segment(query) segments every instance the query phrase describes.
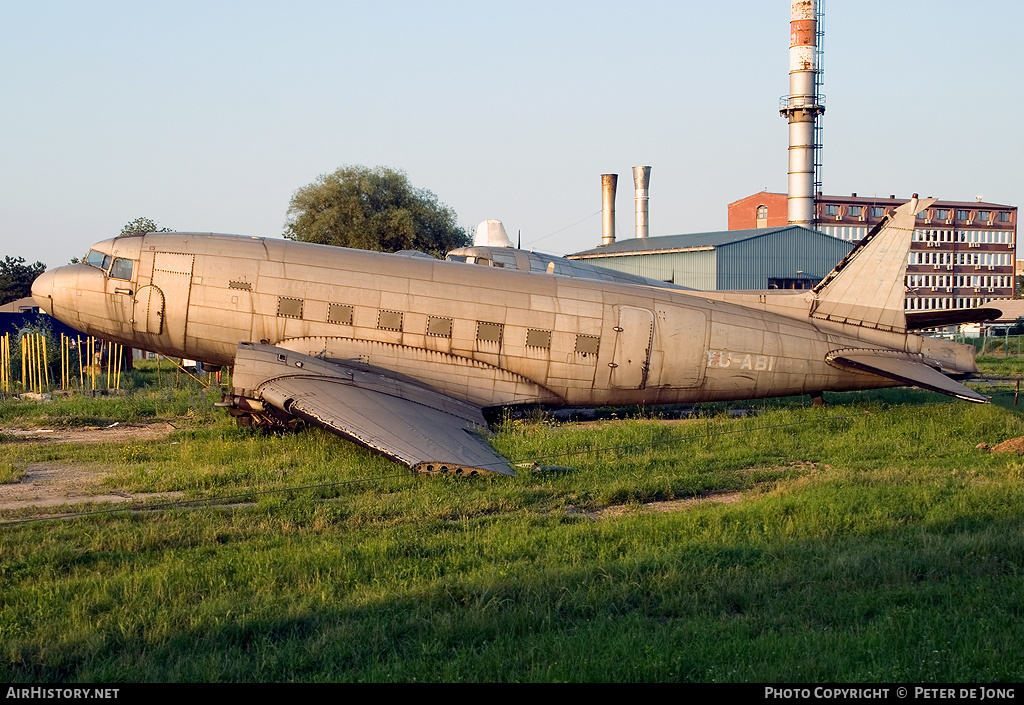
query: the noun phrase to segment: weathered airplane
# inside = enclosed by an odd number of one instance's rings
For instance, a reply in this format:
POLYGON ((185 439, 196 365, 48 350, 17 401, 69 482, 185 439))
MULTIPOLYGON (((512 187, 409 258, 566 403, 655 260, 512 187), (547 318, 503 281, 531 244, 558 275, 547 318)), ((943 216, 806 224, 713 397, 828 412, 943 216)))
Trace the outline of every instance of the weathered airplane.
POLYGON ((271 239, 192 233, 154 233, 105 240, 93 246, 84 263, 48 270, 33 283, 32 294, 41 309, 80 331, 139 348, 233 367, 233 390, 220 402, 242 423, 272 426, 305 419, 425 472, 513 472, 506 461, 474 430, 486 426, 483 409, 515 405, 625 405, 744 399, 907 385, 915 385, 979 403, 988 399, 951 378, 977 374, 973 347, 910 334, 903 309, 905 268, 916 213, 934 202, 915 198, 884 219, 814 290, 781 292, 702 292, 589 278, 583 273, 491 268, 406 254, 386 254, 271 239))

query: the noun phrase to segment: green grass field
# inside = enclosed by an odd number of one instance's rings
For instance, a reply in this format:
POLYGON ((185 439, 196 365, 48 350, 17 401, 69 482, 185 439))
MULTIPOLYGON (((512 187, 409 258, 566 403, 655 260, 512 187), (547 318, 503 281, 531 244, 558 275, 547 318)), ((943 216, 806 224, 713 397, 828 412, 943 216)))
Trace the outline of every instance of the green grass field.
MULTIPOLYGON (((831 396, 823 409, 797 399, 752 403, 750 416, 735 418, 721 405, 705 407, 683 422, 641 418, 558 425, 543 417, 505 423, 492 442, 507 458, 528 463, 515 478, 422 477, 316 429, 270 436, 235 427, 209 403, 215 394, 194 385, 105 399, 62 398, 47 404, 0 401, 0 424, 54 426, 168 419, 178 428, 164 441, 123 445, 25 443, 6 438, 0 446, 0 482, 14 482, 36 463, 95 465, 109 470, 103 486, 124 493, 179 491, 188 499, 235 498, 139 512, 123 511, 0 526, 0 681, 543 681, 992 682, 1024 679, 1024 459, 975 448, 1024 435, 1024 418, 1004 388, 993 405, 972 405, 909 389, 831 396)), ((31 520, 39 510, 19 510, 0 517, 31 520)))

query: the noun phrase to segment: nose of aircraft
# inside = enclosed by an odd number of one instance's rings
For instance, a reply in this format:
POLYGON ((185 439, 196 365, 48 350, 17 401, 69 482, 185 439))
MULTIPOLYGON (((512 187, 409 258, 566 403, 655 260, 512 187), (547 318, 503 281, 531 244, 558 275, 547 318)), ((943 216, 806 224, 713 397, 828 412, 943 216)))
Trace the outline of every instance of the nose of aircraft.
POLYGON ((35 303, 39 308, 47 313, 52 315, 52 296, 56 275, 53 270, 49 270, 37 277, 33 282, 31 288, 31 293, 35 303))

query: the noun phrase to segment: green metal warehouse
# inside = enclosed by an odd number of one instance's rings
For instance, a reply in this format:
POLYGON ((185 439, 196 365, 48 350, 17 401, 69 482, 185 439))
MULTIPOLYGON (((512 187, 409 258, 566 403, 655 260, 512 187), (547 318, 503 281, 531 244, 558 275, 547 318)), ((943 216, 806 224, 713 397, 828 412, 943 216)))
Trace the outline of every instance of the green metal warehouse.
POLYGON ((586 261, 594 265, 664 281, 691 288, 709 290, 759 290, 776 288, 803 289, 815 286, 853 247, 853 243, 799 226, 778 227, 641 238, 617 241, 589 250, 566 255, 569 259, 586 261))

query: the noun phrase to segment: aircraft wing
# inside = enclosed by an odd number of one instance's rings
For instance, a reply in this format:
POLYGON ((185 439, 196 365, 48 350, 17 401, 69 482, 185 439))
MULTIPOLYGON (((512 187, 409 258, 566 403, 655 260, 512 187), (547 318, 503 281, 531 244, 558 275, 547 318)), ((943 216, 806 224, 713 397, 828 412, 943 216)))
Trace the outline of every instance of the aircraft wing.
POLYGON ((837 366, 867 372, 898 381, 904 384, 923 388, 977 403, 987 403, 989 399, 926 364, 918 357, 897 351, 862 349, 832 351, 827 358, 828 362, 837 366))
POLYGON ((487 427, 479 407, 443 394, 415 380, 355 362, 319 359, 269 345, 240 343, 235 361, 234 384, 236 390, 284 412, 301 418, 408 465, 415 471, 464 474, 491 473, 514 475, 506 459, 497 453, 476 431, 487 427))

